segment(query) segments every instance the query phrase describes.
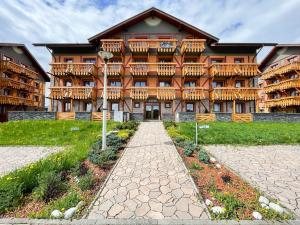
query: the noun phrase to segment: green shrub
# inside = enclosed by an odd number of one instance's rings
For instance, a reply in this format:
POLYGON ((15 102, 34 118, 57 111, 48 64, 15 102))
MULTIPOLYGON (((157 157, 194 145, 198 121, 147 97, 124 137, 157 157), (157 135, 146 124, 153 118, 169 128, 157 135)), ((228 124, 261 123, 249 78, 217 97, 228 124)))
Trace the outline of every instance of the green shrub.
POLYGON ((92 172, 89 171, 88 173, 80 178, 78 183, 78 187, 83 191, 89 190, 90 189, 94 186, 95 182, 95 178, 94 180, 92 172))
POLYGON ((203 167, 202 167, 198 164, 194 162, 193 162, 191 166, 192 169, 199 170, 203 170, 203 167))
POLYGON ((72 167, 72 172, 74 176, 81 176, 86 175, 88 171, 88 167, 86 166, 84 162, 79 162, 73 169, 72 167))
POLYGON ((165 128, 167 129, 171 127, 175 127, 178 125, 173 121, 164 121, 163 123, 165 128))
POLYGON ((107 136, 107 146, 111 148, 112 150, 117 151, 121 148, 122 148, 125 142, 125 139, 124 139, 116 134, 117 133, 112 133, 107 136))
POLYGON ((175 144, 179 144, 184 142, 186 139, 184 137, 180 136, 176 136, 174 139, 175 144))
POLYGON ((88 157, 91 162, 100 166, 104 165, 107 162, 112 160, 116 160, 117 158, 117 156, 114 150, 109 148, 108 149, 103 151, 101 150, 96 150, 92 149, 89 153, 89 155, 88 157))
POLYGON ((117 135, 121 138, 125 140, 129 139, 133 134, 134 132, 134 130, 130 130, 126 129, 127 130, 119 130, 117 135))
POLYGON ((139 124, 139 122, 135 121, 131 121, 133 120, 126 122, 118 124, 116 127, 116 128, 120 130, 124 129, 133 130, 137 130, 137 128, 139 124))
POLYGON ((20 204, 22 197, 22 186, 19 184, 15 182, 3 182, 5 183, 1 183, 0 190, 0 213, 2 213, 8 210, 12 209, 16 207, 20 204))
POLYGON ((184 155, 189 157, 192 156, 193 152, 194 151, 189 148, 186 149, 184 149, 184 155))
POLYGON ((43 200, 47 202, 52 199, 56 197, 61 193, 66 190, 66 184, 62 181, 61 176, 61 175, 56 173, 53 171, 48 171, 50 172, 45 172, 41 174, 38 178, 38 186, 34 191, 33 195, 36 199, 43 200))
POLYGON ((210 157, 209 157, 208 153, 204 150, 203 149, 199 151, 198 154, 198 159, 202 162, 206 164, 210 163, 209 162, 210 157))
POLYGON ((187 141, 189 142, 185 142, 184 151, 184 155, 187 156, 191 156, 193 153, 196 147, 193 142, 187 141))

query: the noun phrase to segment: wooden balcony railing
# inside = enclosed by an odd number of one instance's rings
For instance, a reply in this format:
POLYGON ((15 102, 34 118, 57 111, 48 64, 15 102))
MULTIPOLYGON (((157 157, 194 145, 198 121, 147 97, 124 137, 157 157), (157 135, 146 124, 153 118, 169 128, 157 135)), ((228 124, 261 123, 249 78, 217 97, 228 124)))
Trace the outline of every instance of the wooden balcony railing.
POLYGON ((34 106, 34 101, 32 99, 19 97, 12 96, 6 95, 0 95, 0 105, 2 104, 17 105, 34 106))
POLYGON ((130 63, 130 71, 133 76, 144 76, 148 74, 149 73, 157 73, 157 75, 162 76, 171 76, 175 75, 176 67, 176 63, 150 63, 144 62, 146 63, 130 63))
POLYGON ((261 89, 257 88, 243 88, 223 87, 216 87, 218 88, 214 88, 211 94, 211 98, 213 101, 216 100, 254 100, 258 99, 258 91, 261 89))
MULTIPOLYGON (((0 78, 0 87, 10 87, 15 89, 24 90, 31 92, 34 92, 36 87, 30 84, 25 83, 18 81, 15 80, 11 78, 1 77, 0 78)), ((38 89, 35 90, 38 91, 38 89)))
POLYGON ((285 90, 293 88, 300 88, 300 79, 289 79, 287 80, 281 81, 281 82, 268 85, 265 87, 264 88, 265 93, 268 93, 280 90, 285 90))
POLYGON ((206 70, 205 69, 205 64, 203 63, 183 63, 183 72, 182 72, 184 76, 199 76, 204 75, 206 70))
MULTIPOLYGON (((107 66, 107 75, 110 76, 119 76, 123 74, 124 74, 124 67, 122 63, 108 63, 107 66)), ((104 64, 100 66, 102 66, 102 72, 104 75, 104 64)))
POLYGON ((157 97, 157 99, 162 100, 171 100, 175 99, 175 88, 171 87, 132 87, 130 93, 130 97, 133 99, 145 100, 149 97, 157 97))
MULTIPOLYGON (((120 99, 123 95, 122 91, 122 87, 113 87, 109 86, 111 87, 107 87, 107 98, 111 100, 120 99)), ((99 96, 103 97, 103 89, 100 89, 99 92, 99 96)))
POLYGON ((3 71, 9 71, 20 74, 24 74, 24 75, 29 77, 33 79, 36 79, 38 77, 38 73, 28 68, 22 67, 22 66, 11 61, 6 60, 2 60, 1 62, 0 60, 0 70, 3 71))
POLYGON ((210 66, 209 70, 209 74, 213 76, 244 76, 249 77, 256 76, 260 74, 260 72, 258 68, 258 64, 252 63, 214 63, 210 66))
POLYGON ((206 40, 204 39, 183 39, 181 43, 181 53, 199 53, 203 52, 205 48, 205 44, 206 40))
POLYGON ((69 98, 74 99, 95 99, 96 97, 96 89, 92 87, 85 87, 81 86, 79 87, 51 87, 50 90, 50 98, 53 99, 65 99, 69 98))
POLYGON ((125 47, 124 40, 122 39, 103 39, 101 41, 102 43, 102 47, 104 51, 106 51, 114 53, 120 53, 124 51, 125 47))
POLYGON ((198 100, 205 99, 204 88, 200 87, 184 87, 183 94, 182 93, 182 98, 185 100, 198 100))
POLYGON ((296 106, 300 106, 300 96, 290 96, 288 97, 284 97, 277 99, 272 99, 266 100, 265 105, 265 107, 269 108, 272 107, 281 107, 296 106))
POLYGON ((171 53, 175 52, 177 43, 176 39, 129 39, 128 42, 129 47, 132 53, 133 52, 149 52, 147 51, 151 48, 157 49, 158 52, 171 53))
POLYGON ((98 70, 94 63, 53 63, 49 65, 53 66, 52 67, 52 71, 51 73, 56 76, 67 76, 71 75, 80 76, 89 76, 94 75, 92 76, 97 76, 98 72, 98 70))
POLYGON ((278 75, 285 74, 294 71, 300 71, 300 63, 299 61, 295 61, 288 64, 284 65, 283 65, 279 67, 272 69, 270 69, 266 71, 263 73, 261 78, 265 80, 268 79, 269 79, 278 75))

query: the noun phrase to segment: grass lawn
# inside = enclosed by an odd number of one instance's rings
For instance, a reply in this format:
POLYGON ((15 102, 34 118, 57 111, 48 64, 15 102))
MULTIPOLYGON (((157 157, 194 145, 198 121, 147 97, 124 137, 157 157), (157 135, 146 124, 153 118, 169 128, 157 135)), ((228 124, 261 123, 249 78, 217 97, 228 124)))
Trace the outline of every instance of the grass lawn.
MULTIPOLYGON (((198 138, 199 144, 231 144, 254 145, 286 144, 300 144, 300 123, 288 123, 280 122, 276 123, 270 122, 258 122, 246 123, 224 122, 210 122, 208 123, 199 123, 199 125, 204 124, 209 124, 209 129, 199 129, 199 133, 198 138)), ((195 122, 184 122, 178 123, 176 127, 171 126, 168 129, 170 136, 174 137, 178 135, 183 135, 187 137, 191 140, 194 140, 195 136, 195 122)))

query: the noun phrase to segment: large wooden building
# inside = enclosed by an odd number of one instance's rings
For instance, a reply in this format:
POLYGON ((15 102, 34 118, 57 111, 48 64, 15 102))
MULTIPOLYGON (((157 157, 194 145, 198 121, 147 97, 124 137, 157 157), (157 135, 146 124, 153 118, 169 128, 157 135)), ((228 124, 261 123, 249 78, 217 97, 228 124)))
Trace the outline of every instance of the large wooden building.
POLYGON ((300 44, 282 44, 280 45, 276 45, 261 63, 260 68, 263 72, 262 77, 263 82, 264 80, 264 92, 266 95, 265 100, 265 104, 266 112, 281 112, 296 113, 300 113, 300 44))
POLYGON ((25 45, 12 43, 0 43, 0 122, 7 121, 7 111, 31 111, 44 110, 45 98, 45 82, 50 81, 48 76, 39 64, 26 47, 25 45))
POLYGON ((155 8, 151 8, 104 31, 88 39, 88 43, 77 44, 67 43, 52 43, 34 44, 38 46, 45 46, 52 52, 51 72, 52 76, 50 92, 51 110, 60 112, 79 111, 101 111, 102 107, 103 73, 103 60, 96 54, 100 49, 112 52, 114 56, 108 64, 108 104, 109 110, 129 111, 134 119, 173 119, 176 112, 192 112, 201 113, 214 112, 247 113, 257 111, 258 90, 256 77, 260 75, 256 58, 258 50, 263 47, 263 43, 220 43, 218 38, 170 15, 155 8))

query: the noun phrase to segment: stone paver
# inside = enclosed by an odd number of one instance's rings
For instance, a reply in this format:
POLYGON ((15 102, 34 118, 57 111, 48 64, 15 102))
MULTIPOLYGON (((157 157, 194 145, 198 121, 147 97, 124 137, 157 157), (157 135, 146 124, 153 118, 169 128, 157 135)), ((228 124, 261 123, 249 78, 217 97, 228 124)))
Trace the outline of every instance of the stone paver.
POLYGON ((14 146, 9 146, 5 147, 0 147, 0 177, 8 173, 32 163, 37 161, 48 156, 53 153, 57 152, 61 150, 61 148, 57 147, 52 148, 50 147, 40 147, 32 146, 28 147, 14 146))
POLYGON ((193 182, 169 136, 167 134, 161 122, 143 122, 125 150, 124 154, 105 185, 90 211, 87 219, 112 218, 128 218, 133 219, 137 218, 152 219, 209 219, 204 203, 198 199, 198 194, 193 182))
POLYGON ((284 145, 275 145, 273 146, 207 146, 207 148, 213 155, 230 168, 238 173, 242 177, 250 183, 257 187, 262 191, 266 193, 270 196, 277 199, 286 207, 295 213, 300 218, 300 146, 290 145, 292 146, 284 145))

